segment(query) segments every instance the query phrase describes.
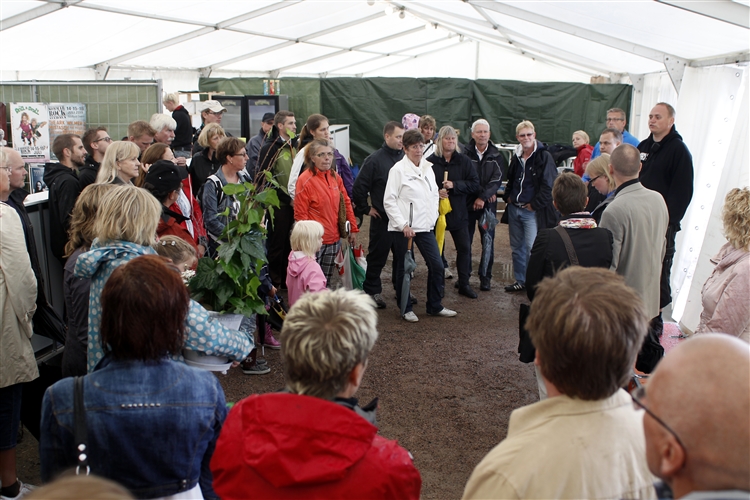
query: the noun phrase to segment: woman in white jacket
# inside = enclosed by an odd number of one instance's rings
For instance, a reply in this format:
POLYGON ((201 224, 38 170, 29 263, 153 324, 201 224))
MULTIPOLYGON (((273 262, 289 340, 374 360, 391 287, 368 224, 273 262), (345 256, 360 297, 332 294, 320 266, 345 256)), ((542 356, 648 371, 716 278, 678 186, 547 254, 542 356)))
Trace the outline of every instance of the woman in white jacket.
MULTIPOLYGON (((423 158, 424 138, 418 130, 409 130, 404 133, 403 139, 404 157, 391 168, 385 190, 383 204, 389 220, 388 230, 394 232, 394 263, 397 279, 396 287, 397 301, 401 302, 401 291, 404 275, 404 258, 407 251, 407 241, 411 237, 428 265, 428 273, 426 313, 430 315, 445 317, 455 316, 456 312, 443 307, 441 303, 444 286, 444 275, 443 266, 433 231, 438 215, 438 206, 440 197, 447 197, 445 190, 438 190, 431 164, 423 158)), ((412 310, 411 302, 407 300, 407 308, 403 318, 410 322, 417 322, 418 318, 412 310)))

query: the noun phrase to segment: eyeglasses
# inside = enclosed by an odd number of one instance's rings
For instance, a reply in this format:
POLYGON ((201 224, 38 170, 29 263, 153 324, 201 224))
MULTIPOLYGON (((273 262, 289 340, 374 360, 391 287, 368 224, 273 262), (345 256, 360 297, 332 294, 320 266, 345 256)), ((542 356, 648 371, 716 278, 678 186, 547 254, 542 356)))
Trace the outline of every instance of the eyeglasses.
POLYGON ((646 406, 643 402, 646 398, 646 388, 643 386, 639 386, 630 393, 634 406, 635 410, 641 409, 643 410, 673 436, 686 453, 686 447, 676 432, 646 406))
POLYGON ((624 121, 624 118, 606 118, 606 120, 607 122, 612 121, 624 121))
POLYGON ((242 151, 230 156, 249 156, 246 150, 243 149, 242 151))
POLYGON ((0 167, 0 169, 4 170, 10 175, 12 172, 12 167, 0 167))
POLYGON ((104 141, 108 143, 111 143, 112 141, 111 137, 107 136, 109 137, 100 138, 93 141, 91 142, 97 142, 104 141))
POLYGON ((594 182, 603 176, 601 175, 599 175, 589 180, 589 182, 590 184, 594 182))
POLYGON ((208 114, 215 115, 220 115, 225 111, 214 112, 210 110, 208 110, 208 114))
POLYGON ((526 134, 518 134, 518 138, 534 137, 534 133, 528 133, 526 134))
POLYGON ((334 156, 335 155, 331 152, 326 152, 328 153, 319 153, 315 155, 316 157, 321 158, 333 158, 334 156))

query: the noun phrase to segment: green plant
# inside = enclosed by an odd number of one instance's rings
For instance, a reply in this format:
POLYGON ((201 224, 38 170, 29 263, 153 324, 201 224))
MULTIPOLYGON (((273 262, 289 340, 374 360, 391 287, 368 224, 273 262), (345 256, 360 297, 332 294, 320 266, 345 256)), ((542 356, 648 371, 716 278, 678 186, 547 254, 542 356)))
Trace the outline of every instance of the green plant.
MULTIPOLYGON (((267 261, 264 245, 267 231, 262 224, 264 214, 268 210, 272 217, 274 208, 280 207, 276 189, 278 185, 269 172, 266 172, 265 182, 258 184, 265 187, 259 190, 254 183, 228 184, 222 188, 226 196, 234 196, 239 203, 237 217, 226 225, 221 235, 222 244, 218 248, 218 256, 215 260, 207 257, 200 259, 194 276, 189 283, 189 288, 194 299, 215 311, 235 313, 249 316, 255 313, 266 314, 265 304, 258 294, 260 283, 259 272, 267 261)), ((228 215, 229 207, 221 215, 228 215)))

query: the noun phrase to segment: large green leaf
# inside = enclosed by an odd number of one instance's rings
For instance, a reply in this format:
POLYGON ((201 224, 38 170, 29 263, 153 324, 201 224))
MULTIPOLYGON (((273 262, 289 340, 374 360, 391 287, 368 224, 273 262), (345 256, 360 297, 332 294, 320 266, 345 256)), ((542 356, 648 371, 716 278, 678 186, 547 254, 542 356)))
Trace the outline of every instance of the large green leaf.
POLYGON ((209 258, 201 258, 196 269, 196 274, 190 282, 189 286, 191 290, 212 290, 216 285, 219 279, 219 278, 215 270, 216 266, 216 262, 209 258))
POLYGON ((237 195, 237 194, 245 192, 247 190, 243 184, 239 184, 227 183, 223 188, 224 193, 229 196, 237 195))
POLYGON ((215 291, 217 298, 218 304, 223 310, 223 307, 227 302, 234 294, 236 290, 234 284, 228 281, 222 281, 216 289, 215 291))
POLYGON ((279 207, 279 202, 278 195, 275 189, 267 189, 255 195, 256 201, 263 204, 270 205, 275 207, 279 207))
POLYGON ((265 262, 267 261, 263 241, 262 234, 257 232, 250 232, 242 236, 241 243, 241 251, 247 254, 258 260, 265 262))
POLYGON ((224 243, 218 247, 218 256, 220 260, 225 262, 231 260, 238 247, 239 243, 240 242, 234 241, 224 243))

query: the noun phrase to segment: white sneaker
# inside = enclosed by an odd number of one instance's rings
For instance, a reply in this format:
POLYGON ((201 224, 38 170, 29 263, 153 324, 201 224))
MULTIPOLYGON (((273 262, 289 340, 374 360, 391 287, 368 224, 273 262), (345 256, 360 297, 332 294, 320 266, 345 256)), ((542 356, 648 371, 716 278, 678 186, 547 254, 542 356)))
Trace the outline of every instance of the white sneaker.
POLYGON ((403 315, 403 319, 407 321, 408 322, 414 323, 419 321, 419 319, 413 311, 410 311, 403 315))
POLYGON ((453 279, 453 274, 451 271, 450 267, 446 267, 445 269, 444 267, 444 278, 447 279, 453 279))
POLYGON ((457 312, 444 307, 442 310, 437 313, 431 314, 429 314, 433 316, 444 317, 453 317, 457 315, 457 312))
POLYGON ((20 487, 18 496, 11 497, 0 495, 0 500, 16 500, 20 499, 29 494, 35 489, 35 487, 24 483, 22 481, 18 480, 20 487))

